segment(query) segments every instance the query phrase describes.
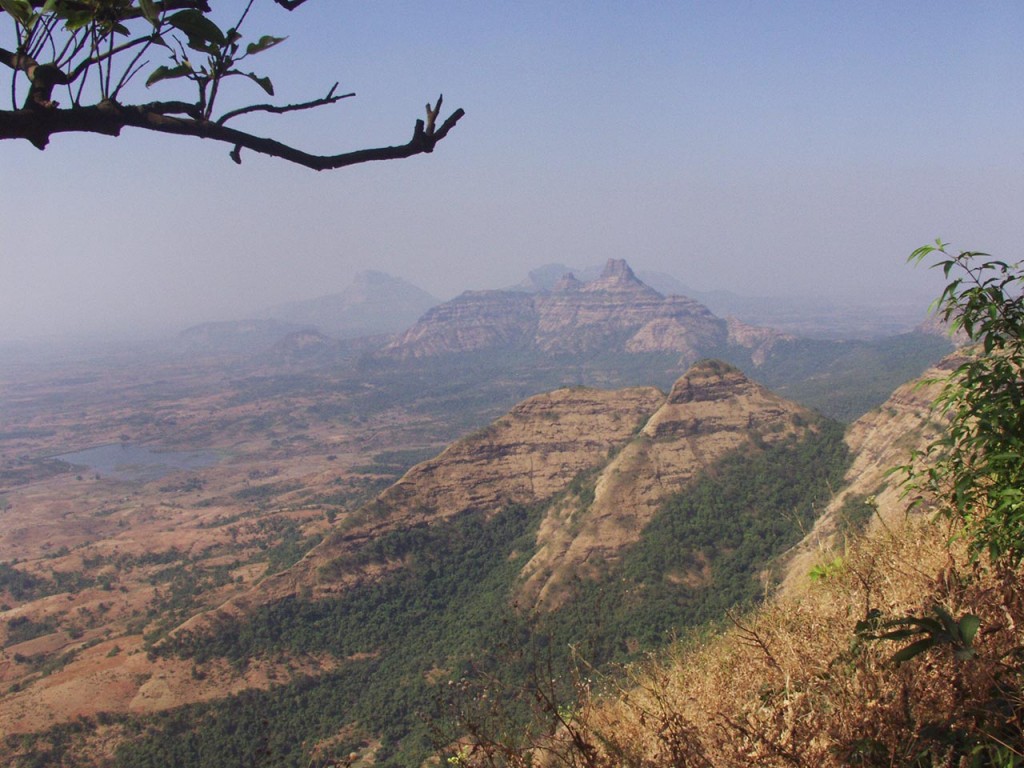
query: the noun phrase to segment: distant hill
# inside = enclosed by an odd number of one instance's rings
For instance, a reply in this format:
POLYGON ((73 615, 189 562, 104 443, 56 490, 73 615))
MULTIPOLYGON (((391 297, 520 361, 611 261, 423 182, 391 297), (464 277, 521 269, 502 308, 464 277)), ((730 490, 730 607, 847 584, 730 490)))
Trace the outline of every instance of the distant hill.
POLYGON ((330 341, 386 336, 406 329, 439 300, 407 281, 377 271, 365 271, 357 274, 350 285, 340 293, 278 305, 259 312, 255 318, 204 323, 188 328, 179 335, 176 346, 181 351, 193 354, 252 356, 268 354, 283 361, 331 359, 340 347, 330 341))
POLYGON ((552 282, 553 271, 549 268, 532 272, 529 283, 535 290, 469 291, 428 311, 419 321, 385 348, 384 355, 404 359, 500 351, 537 352, 547 355, 567 355, 671 353, 678 355, 682 367, 702 357, 718 354, 731 345, 745 348, 750 355, 784 337, 767 330, 757 333, 733 333, 734 327, 693 299, 674 295, 666 297, 639 279, 623 259, 610 259, 598 278, 585 282, 569 272, 552 282))
POLYGON ((272 307, 262 312, 261 316, 297 325, 313 327, 326 335, 341 339, 396 333, 409 327, 429 308, 439 303, 439 299, 407 281, 378 271, 364 271, 357 274, 350 285, 341 292, 307 300, 290 302, 272 307))
POLYGON ((311 330, 297 324, 274 319, 251 319, 249 320, 208 322, 187 328, 179 334, 174 345, 181 352, 199 355, 233 355, 248 356, 263 353, 269 350, 290 334, 311 330))

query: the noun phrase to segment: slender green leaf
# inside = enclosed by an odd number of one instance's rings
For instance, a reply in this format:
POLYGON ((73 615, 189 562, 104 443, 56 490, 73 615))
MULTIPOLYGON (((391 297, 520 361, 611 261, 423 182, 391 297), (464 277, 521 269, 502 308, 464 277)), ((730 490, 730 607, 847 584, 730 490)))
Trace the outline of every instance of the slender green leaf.
POLYGON ((959 631, 965 646, 971 646, 978 630, 980 627, 980 618, 972 614, 967 614, 960 619, 959 626, 959 631))
POLYGON ((253 55, 266 50, 282 42, 288 38, 284 37, 276 37, 268 35, 263 35, 258 41, 248 44, 246 48, 246 55, 253 55))
POLYGON ((898 665, 907 661, 928 650, 936 644, 936 640, 930 636, 909 645, 897 652, 891 657, 891 661, 898 665))

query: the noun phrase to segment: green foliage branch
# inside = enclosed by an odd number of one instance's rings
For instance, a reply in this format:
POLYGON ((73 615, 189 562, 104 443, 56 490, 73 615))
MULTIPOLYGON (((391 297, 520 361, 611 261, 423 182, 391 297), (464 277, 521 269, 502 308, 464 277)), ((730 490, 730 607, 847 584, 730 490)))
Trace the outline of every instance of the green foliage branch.
POLYGON ((1024 336, 1024 277, 1021 263, 1007 263, 978 252, 963 252, 953 255, 941 240, 915 250, 909 258, 914 264, 938 255, 935 266, 950 280, 935 304, 939 316, 950 325, 952 332, 961 331, 973 344, 944 384, 934 405, 949 424, 943 434, 923 451, 917 453, 912 464, 904 468, 909 474, 908 486, 919 502, 937 499, 940 511, 962 524, 975 563, 984 554, 997 566, 1017 567, 1024 558, 1024 336))
MULTIPOLYGON (((227 122, 255 113, 284 114, 331 105, 356 94, 338 92, 337 82, 321 97, 288 104, 252 103, 217 114, 214 109, 227 81, 249 80, 271 97, 276 94, 272 79, 251 69, 250 59, 284 42, 285 38, 265 34, 245 42, 241 30, 256 0, 236 3, 237 13, 226 28, 218 22, 208 0, 0 0, 0 73, 6 67, 11 108, 0 112, 0 139, 24 139, 44 150, 55 133, 84 132, 117 136, 126 127, 214 140, 233 146, 229 156, 238 164, 244 148, 318 170, 334 169, 369 161, 403 158, 432 151, 464 114, 460 108, 438 124, 443 99, 426 106, 426 120, 416 120, 412 140, 402 145, 362 149, 334 155, 313 155, 277 141, 230 127, 227 122), (145 70, 147 88, 172 80, 185 80, 194 86, 195 101, 164 100, 138 104, 122 103, 129 85, 145 70), (151 69, 148 55, 162 56, 164 62, 151 69), (70 106, 62 108, 53 95, 57 88, 70 106)), ((306 0, 272 0, 276 4, 291 11, 306 0)))

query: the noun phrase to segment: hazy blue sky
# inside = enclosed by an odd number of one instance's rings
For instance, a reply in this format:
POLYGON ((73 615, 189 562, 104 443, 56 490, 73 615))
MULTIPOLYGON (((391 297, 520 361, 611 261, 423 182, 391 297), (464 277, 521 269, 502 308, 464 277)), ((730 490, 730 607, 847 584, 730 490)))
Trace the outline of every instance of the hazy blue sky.
MULTIPOLYGON (((406 141, 427 100, 444 91, 446 103, 468 114, 433 155, 319 174, 249 153, 239 168, 221 145, 127 130, 121 138, 57 136, 44 153, 23 142, 0 142, 0 174, 6 192, 0 214, 0 339, 108 329, 146 329, 239 317, 269 304, 339 291, 360 269, 375 268, 406 278, 444 298, 466 289, 517 283, 530 268, 555 261, 584 266, 623 256, 636 268, 668 272, 698 289, 727 288, 743 294, 931 294, 936 280, 903 264, 911 249, 936 237, 1017 260, 1024 231, 1024 2, 508 2, 358 3, 312 0, 292 14, 263 3, 247 31, 288 35, 289 41, 253 62, 274 79, 281 103, 320 96, 335 80, 358 97, 311 113, 253 120, 248 127, 321 153, 406 141)), ((239 100, 263 101, 256 86, 240 81, 234 91, 239 100)), ((242 3, 218 0, 217 9, 238 9, 242 3)), ((2 28, 0 46, 10 47, 9 30, 2 28)))

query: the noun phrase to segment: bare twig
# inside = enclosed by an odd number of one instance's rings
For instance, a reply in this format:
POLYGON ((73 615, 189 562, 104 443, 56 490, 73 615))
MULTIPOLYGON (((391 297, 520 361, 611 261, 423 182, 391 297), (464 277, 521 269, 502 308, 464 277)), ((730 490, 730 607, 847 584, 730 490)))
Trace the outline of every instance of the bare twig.
POLYGON ((325 97, 306 102, 280 106, 265 104, 252 105, 227 112, 215 121, 218 125, 223 125, 229 120, 242 115, 257 112, 265 112, 277 114, 282 114, 295 111, 310 109, 335 103, 343 99, 356 96, 354 92, 335 96, 335 91, 338 85, 336 82, 325 97))

